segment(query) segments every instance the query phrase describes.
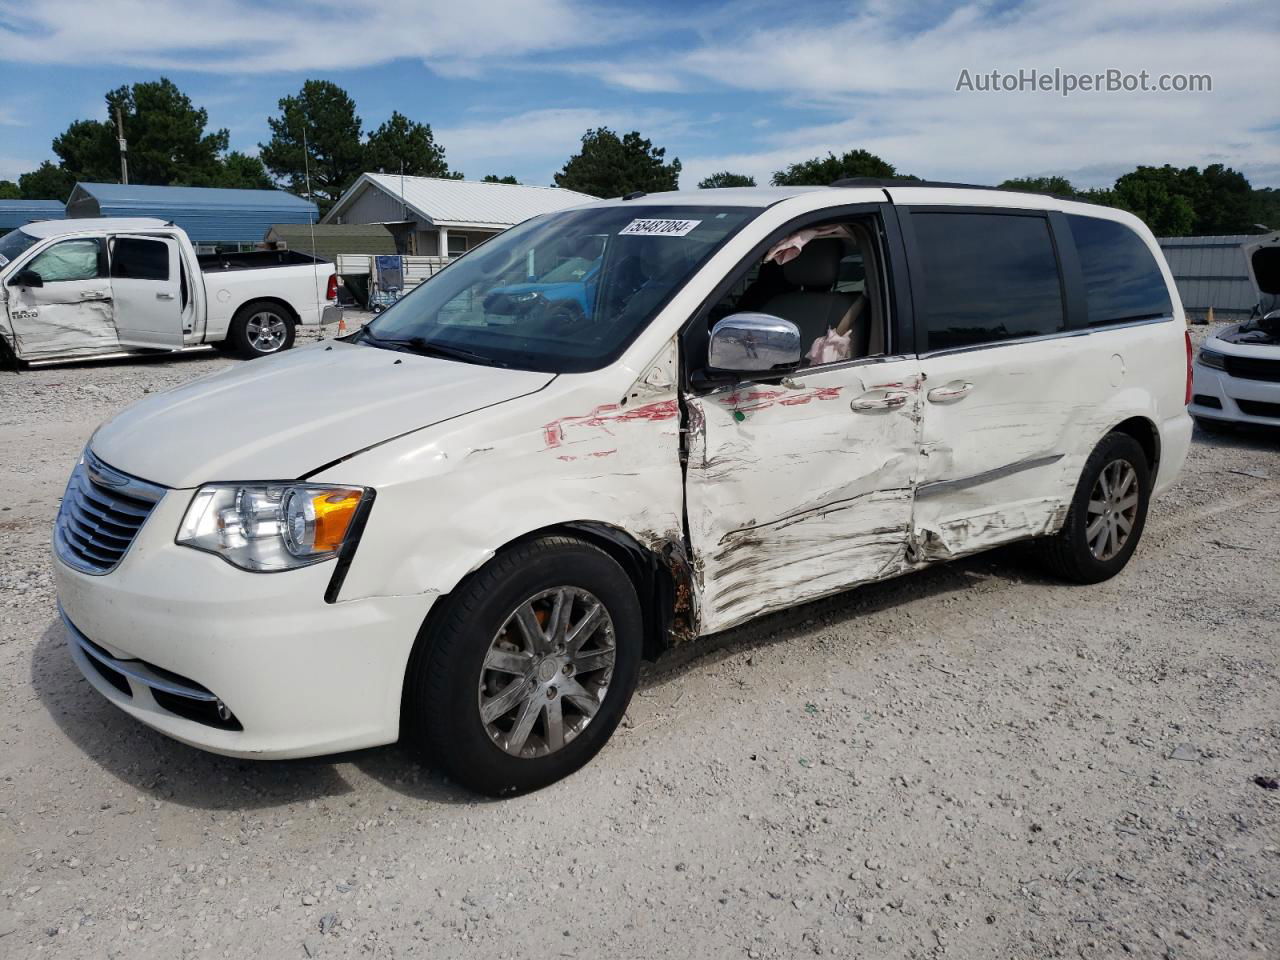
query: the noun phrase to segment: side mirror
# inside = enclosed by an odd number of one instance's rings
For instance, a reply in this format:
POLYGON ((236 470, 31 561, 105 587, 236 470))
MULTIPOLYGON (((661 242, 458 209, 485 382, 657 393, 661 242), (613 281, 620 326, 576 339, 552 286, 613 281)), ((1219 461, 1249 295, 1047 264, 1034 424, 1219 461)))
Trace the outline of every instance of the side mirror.
POLYGON ((39 273, 30 269, 23 269, 13 276, 9 282, 9 286, 16 286, 34 288, 39 288, 44 286, 43 279, 39 273))
POLYGON ((802 359, 801 333, 794 323, 772 315, 761 313, 745 312, 730 315, 717 322, 712 330, 708 354, 708 366, 711 372, 750 376, 768 373, 780 376, 797 367, 802 359))

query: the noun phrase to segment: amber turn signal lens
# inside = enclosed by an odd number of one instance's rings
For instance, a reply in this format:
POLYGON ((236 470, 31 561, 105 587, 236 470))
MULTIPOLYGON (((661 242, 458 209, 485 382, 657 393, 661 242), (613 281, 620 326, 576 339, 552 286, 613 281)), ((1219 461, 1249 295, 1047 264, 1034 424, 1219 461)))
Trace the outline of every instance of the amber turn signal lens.
POLYGON ((313 497, 312 503, 315 519, 314 550, 318 552, 336 550, 343 542, 361 500, 361 490, 340 490, 327 492, 313 497))

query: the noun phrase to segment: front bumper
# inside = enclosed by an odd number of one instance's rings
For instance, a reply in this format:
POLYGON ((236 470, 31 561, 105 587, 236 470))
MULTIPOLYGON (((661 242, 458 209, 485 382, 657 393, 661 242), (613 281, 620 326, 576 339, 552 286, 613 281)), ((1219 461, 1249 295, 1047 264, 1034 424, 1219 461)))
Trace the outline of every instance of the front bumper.
POLYGON ((103 576, 76 571, 54 555, 59 603, 69 626, 70 653, 90 684, 129 715, 184 743, 229 756, 269 758, 313 756, 393 742, 398 738, 401 694, 408 656, 434 595, 371 598, 327 604, 323 598, 334 564, 325 563, 281 573, 261 574, 239 570, 218 557, 176 545, 172 539, 193 492, 176 490, 164 494, 118 567, 103 576), (218 702, 232 719, 220 721, 218 702))
POLYGON ((1188 408, 1189 413, 1198 418, 1280 427, 1280 383, 1231 377, 1224 371, 1205 366, 1197 360, 1193 366, 1193 401, 1188 408))

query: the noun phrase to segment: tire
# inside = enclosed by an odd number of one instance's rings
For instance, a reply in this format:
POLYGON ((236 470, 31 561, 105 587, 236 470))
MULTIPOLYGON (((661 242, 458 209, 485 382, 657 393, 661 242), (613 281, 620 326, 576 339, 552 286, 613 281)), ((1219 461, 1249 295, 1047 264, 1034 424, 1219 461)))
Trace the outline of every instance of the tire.
POLYGON ((285 351, 293 346, 296 333, 296 321, 286 308, 273 301, 253 301, 241 307, 232 318, 225 344, 228 350, 244 359, 252 359, 285 351))
POLYGON ((1144 450, 1131 436, 1112 432, 1102 440, 1087 459, 1064 525, 1060 532, 1033 545, 1043 565, 1053 574, 1067 581, 1084 584, 1098 583, 1113 577, 1123 569, 1136 548, 1144 528, 1150 498, 1151 474, 1144 450), (1095 500, 1095 488, 1101 493, 1100 482, 1111 488, 1118 475, 1122 485, 1129 476, 1125 466, 1132 472, 1132 484, 1137 486, 1134 493, 1125 492, 1115 500, 1105 496, 1095 500), (1115 529, 1116 540, 1103 535, 1107 529, 1115 529), (1090 505, 1096 503, 1110 508, 1110 513, 1090 505), (1132 495, 1136 499, 1131 506, 1124 506, 1132 495), (1103 546, 1101 550, 1096 547, 1101 536, 1103 546), (1123 528, 1126 522, 1130 528, 1126 533, 1123 528))
POLYGON ((419 637, 406 674, 402 727, 412 741, 455 780, 480 793, 496 796, 516 794, 544 787, 580 769, 603 747, 624 715, 638 680, 642 646, 641 610, 632 582, 615 560, 593 545, 573 538, 549 537, 517 545, 495 557, 448 597, 439 617, 432 617, 419 637), (595 601, 601 605, 574 657, 572 628, 582 624, 595 601), (556 631, 556 610, 567 602, 566 630, 556 631), (562 653, 556 653, 556 637, 567 640, 562 653), (561 717, 558 738, 552 715, 561 717))

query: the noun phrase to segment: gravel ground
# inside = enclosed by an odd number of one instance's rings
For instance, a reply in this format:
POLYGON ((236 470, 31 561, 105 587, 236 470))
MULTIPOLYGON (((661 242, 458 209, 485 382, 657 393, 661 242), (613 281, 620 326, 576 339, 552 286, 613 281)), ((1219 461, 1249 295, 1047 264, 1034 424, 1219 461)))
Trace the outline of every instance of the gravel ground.
POLYGON ((477 801, 394 746, 314 761, 246 762, 211 756, 174 743, 128 719, 90 689, 69 659, 56 618, 48 552, 49 527, 70 466, 95 424, 140 396, 236 362, 214 355, 0 373, 0 503, 0 956, 113 957, 789 957, 808 956, 1010 958, 1079 957, 1280 957, 1280 794, 1253 781, 1280 775, 1280 605, 1276 585, 1280 514, 1280 444, 1275 434, 1198 435, 1180 484, 1154 507, 1143 544, 1123 575, 1095 588, 1064 587, 1027 570, 1014 551, 991 554, 826 600, 731 632, 649 668, 623 728, 587 770, 538 794, 499 802, 477 801))

